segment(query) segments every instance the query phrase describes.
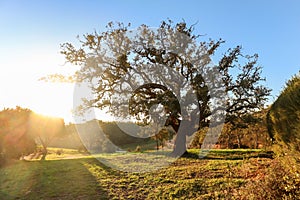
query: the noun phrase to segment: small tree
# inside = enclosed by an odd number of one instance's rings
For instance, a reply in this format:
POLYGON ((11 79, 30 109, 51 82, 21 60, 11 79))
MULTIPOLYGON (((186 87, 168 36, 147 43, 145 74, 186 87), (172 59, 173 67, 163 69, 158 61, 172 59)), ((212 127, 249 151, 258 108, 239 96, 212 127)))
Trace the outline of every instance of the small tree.
POLYGON ((29 131, 32 137, 36 139, 37 142, 41 145, 42 145, 42 155, 41 160, 45 160, 46 157, 48 153, 48 149, 47 149, 51 142, 55 137, 61 137, 65 135, 66 133, 65 129, 64 120, 63 119, 45 116, 40 115, 36 114, 32 114, 30 120, 30 127, 29 131))
POLYGON ((268 146, 270 146, 271 142, 268 132, 267 127, 267 113, 269 109, 263 109, 253 114, 252 120, 250 121, 247 129, 248 135, 249 140, 252 140, 248 142, 249 146, 251 142, 254 148, 259 148, 259 144, 260 144, 265 147, 268 146))
POLYGON ((166 141, 170 140, 174 137, 173 136, 175 133, 174 129, 169 127, 164 127, 160 129, 157 134, 156 134, 152 137, 156 142, 156 149, 159 150, 159 146, 162 146, 160 147, 164 148, 166 141))

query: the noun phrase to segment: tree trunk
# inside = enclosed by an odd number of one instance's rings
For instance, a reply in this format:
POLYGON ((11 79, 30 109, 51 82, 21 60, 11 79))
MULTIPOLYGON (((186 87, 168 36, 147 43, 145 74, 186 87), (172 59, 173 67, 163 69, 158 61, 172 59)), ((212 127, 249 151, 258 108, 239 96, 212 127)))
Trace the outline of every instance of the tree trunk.
POLYGON ((256 131, 255 138, 255 149, 259 148, 258 147, 258 133, 256 131))
POLYGON ((237 141, 239 150, 241 147, 241 139, 239 135, 237 135, 237 141))
POLYGON ((171 156, 178 157, 176 156, 181 156, 187 152, 186 143, 186 135, 183 131, 182 133, 178 133, 176 137, 174 148, 172 154, 171 152, 171 156))
POLYGON ((45 143, 39 135, 39 138, 43 148, 42 151, 42 155, 41 160, 45 160, 46 157, 48 152, 47 150, 47 146, 48 146, 46 142, 45 143))
POLYGON ((45 160, 48 152, 47 149, 48 148, 43 147, 41 160, 45 160))
POLYGON ((230 134, 227 134, 227 149, 231 148, 230 145, 230 141, 231 139, 230 134))

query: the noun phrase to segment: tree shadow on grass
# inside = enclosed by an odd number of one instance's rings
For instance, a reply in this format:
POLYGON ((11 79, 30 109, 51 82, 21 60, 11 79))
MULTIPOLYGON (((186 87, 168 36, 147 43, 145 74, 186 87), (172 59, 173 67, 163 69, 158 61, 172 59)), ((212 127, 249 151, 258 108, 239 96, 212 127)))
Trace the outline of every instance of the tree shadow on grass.
POLYGON ((217 152, 211 151, 213 152, 208 152, 204 157, 200 158, 199 156, 199 152, 188 152, 186 153, 181 157, 193 159, 213 160, 240 160, 252 158, 266 158, 273 159, 274 157, 274 152, 272 151, 250 152, 244 151, 246 152, 238 151, 238 149, 235 153, 235 151, 229 152, 223 151, 225 152, 219 151, 221 152, 217 152))
POLYGON ((2 200, 6 199, 4 200, 8 199, 7 200, 11 199, 15 199, 15 198, 8 194, 4 192, 0 191, 0 199, 4 199, 2 200))
POLYGON ((6 181, 11 181, 12 184, 6 188, 1 187, 0 194, 0 199, 46 199, 58 199, 62 200, 67 199, 109 199, 107 191, 102 187, 93 174, 84 166, 84 162, 95 162, 94 159, 88 158, 83 158, 79 159, 59 160, 31 161, 19 161, 16 166, 10 166, 10 169, 0 169, 1 170, 7 170, 3 173, 8 177, 0 177, 2 183, 8 185, 10 183, 6 181), (14 171, 18 171, 18 176, 13 176, 14 171), (27 174, 25 179, 21 177, 27 174), (12 183, 18 183, 17 187, 12 183), (19 176, 21 180, 16 180, 19 176))

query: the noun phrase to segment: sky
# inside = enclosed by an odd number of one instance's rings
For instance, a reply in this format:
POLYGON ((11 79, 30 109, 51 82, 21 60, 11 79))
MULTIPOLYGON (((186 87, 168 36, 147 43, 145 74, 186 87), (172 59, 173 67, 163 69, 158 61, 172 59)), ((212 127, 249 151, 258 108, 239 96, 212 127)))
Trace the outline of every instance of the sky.
MULTIPOLYGON (((47 115, 62 117, 67 121, 72 121, 73 96, 74 84, 47 83, 38 81, 39 78, 49 74, 58 73, 74 73, 74 67, 66 64, 63 56, 59 53, 61 44, 65 42, 77 42, 76 36, 97 31, 105 31, 105 27, 109 21, 118 21, 132 24, 133 29, 145 23, 151 27, 157 27, 162 20, 171 19, 176 23, 183 19, 189 24, 195 24, 195 33, 204 35, 202 40, 223 38, 226 42, 222 47, 223 52, 228 48, 242 45, 244 54, 252 54, 257 53, 259 57, 258 64, 263 67, 263 76, 267 78, 266 85, 273 90, 269 102, 273 102, 280 93, 286 81, 300 70, 300 0, 263 0, 242 1, 234 0, 186 0, 182 1, 170 0, 161 1, 157 0, 146 1, 134 0, 87 1, 83 0, 50 0, 46 1, 34 0, 19 1, 11 0, 0 0, 0 108, 20 106, 29 108, 39 113, 47 115)), ((99 118, 108 119, 105 115, 100 113, 99 118)))

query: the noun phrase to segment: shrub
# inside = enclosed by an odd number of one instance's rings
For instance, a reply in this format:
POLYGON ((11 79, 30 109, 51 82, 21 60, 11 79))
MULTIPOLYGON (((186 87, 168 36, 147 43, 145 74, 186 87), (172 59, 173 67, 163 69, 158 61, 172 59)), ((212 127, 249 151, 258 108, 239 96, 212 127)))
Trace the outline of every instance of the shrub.
POLYGON ((285 88, 281 93, 277 100, 273 104, 270 109, 267 116, 269 134, 275 141, 276 139, 277 144, 283 146, 281 147, 286 147, 290 150, 295 151, 300 151, 300 107, 300 72, 298 75, 293 77, 292 79, 288 81, 285 88))
POLYGON ((299 162, 294 157, 286 156, 284 157, 276 158, 271 164, 268 169, 258 175, 255 179, 247 183, 239 192, 240 198, 243 199, 289 199, 293 200, 296 199, 300 199, 300 166, 299 162))
POLYGON ((135 152, 143 152, 141 150, 141 146, 138 145, 135 150, 135 152))
POLYGON ((56 149, 56 154, 58 155, 62 155, 63 154, 63 150, 62 149, 58 149, 57 151, 56 149))

